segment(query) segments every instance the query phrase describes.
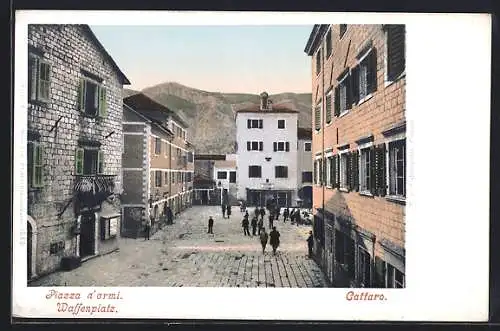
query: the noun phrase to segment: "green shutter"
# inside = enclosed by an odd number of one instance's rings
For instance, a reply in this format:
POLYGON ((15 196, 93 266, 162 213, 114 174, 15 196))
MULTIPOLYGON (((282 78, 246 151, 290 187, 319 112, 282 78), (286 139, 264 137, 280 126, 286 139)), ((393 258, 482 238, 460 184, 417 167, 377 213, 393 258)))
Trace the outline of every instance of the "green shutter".
POLYGON ((38 69, 37 58, 33 56, 29 56, 28 71, 28 94, 29 100, 36 100, 37 82, 37 77, 38 69))
POLYGON ((360 66, 358 65, 352 69, 351 74, 352 80, 351 89, 352 103, 355 104, 360 100, 360 90, 359 86, 360 78, 360 66))
POLYGON ((76 149, 75 162, 75 171, 76 175, 82 175, 83 173, 84 155, 84 149, 80 148, 78 148, 76 149))
POLYGON ((335 154, 332 158, 331 171, 331 177, 332 187, 335 188, 338 186, 337 179, 337 160, 338 156, 336 155, 335 154))
POLYGON ((80 80, 78 92, 78 110, 82 112, 85 112, 85 88, 86 86, 85 81, 82 77, 80 80))
POLYGON ((374 93, 377 89, 377 52, 376 48, 373 48, 368 56, 368 62, 367 83, 367 94, 374 93))
POLYGON ((359 191, 359 155, 358 151, 354 151, 352 155, 352 189, 355 191, 359 191))
POLYGON ((378 159, 377 169, 376 174, 377 172, 377 189, 378 195, 383 196, 387 195, 386 194, 386 155, 385 144, 381 144, 377 146, 377 161, 378 159))
POLYGON ((38 62, 37 93, 38 99, 42 101, 49 101, 50 97, 50 79, 51 65, 46 62, 39 60, 38 62))
POLYGON ((104 152, 100 150, 99 149, 97 156, 97 173, 99 174, 103 174, 104 172, 104 152))
POLYGON ((339 86, 336 86, 334 90, 334 116, 338 117, 340 114, 340 99, 339 86))
POLYGON ((377 188, 377 177, 379 164, 378 163, 378 155, 377 150, 375 147, 371 147, 368 152, 370 159, 370 182, 366 184, 368 184, 368 188, 371 194, 376 195, 378 195, 377 188))
POLYGON ((352 162, 351 152, 347 152, 349 153, 346 153, 346 187, 349 191, 352 190, 352 162))
POLYGON ((34 144, 33 145, 33 155, 32 186, 35 187, 41 187, 42 185, 43 154, 43 150, 42 146, 37 143, 36 143, 34 144))
POLYGON ((100 86, 98 90, 99 90, 99 116, 102 117, 106 117, 107 113, 107 91, 105 87, 100 86))

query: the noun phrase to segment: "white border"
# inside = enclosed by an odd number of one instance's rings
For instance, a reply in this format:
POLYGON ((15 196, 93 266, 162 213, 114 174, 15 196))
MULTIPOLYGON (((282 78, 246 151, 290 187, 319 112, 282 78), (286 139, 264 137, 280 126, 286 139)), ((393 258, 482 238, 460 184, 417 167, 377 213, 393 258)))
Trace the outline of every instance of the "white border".
MULTIPOLYGON (((46 288, 26 288, 26 188, 25 177, 27 105, 26 101, 27 23, 110 25, 193 25, 262 25, 334 23, 361 24, 403 23, 407 25, 407 89, 408 189, 406 229, 407 289, 381 290, 389 299, 383 302, 357 302, 345 300, 347 289, 292 289, 189 288, 94 288, 107 291, 120 290, 123 297, 115 317, 188 318, 299 320, 377 320, 486 321, 488 314, 489 155, 491 18, 484 14, 279 13, 177 12, 91 11, 16 11, 14 126, 14 156, 13 247, 14 260, 13 291, 13 315, 27 317, 74 317, 71 313, 63 314, 55 312, 55 301, 45 300, 46 288), (456 162, 470 150, 475 150, 473 163, 456 162), (475 77, 474 84, 466 84, 466 77, 475 77), (450 138, 460 143, 449 145, 450 138), (450 51, 460 49, 449 57, 450 51)), ((68 287, 64 290, 81 292, 84 304, 87 288, 68 287)), ((108 314, 79 317, 113 317, 108 314)), ((296 51, 302 52, 307 40, 296 51)))

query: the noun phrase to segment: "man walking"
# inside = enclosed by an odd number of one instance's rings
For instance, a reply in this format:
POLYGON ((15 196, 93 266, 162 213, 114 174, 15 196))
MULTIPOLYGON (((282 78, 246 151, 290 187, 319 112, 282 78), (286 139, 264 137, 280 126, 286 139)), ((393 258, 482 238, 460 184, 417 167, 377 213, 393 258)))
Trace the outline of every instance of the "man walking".
POLYGON ((244 216, 242 223, 242 226, 244 231, 244 235, 247 236, 247 235, 250 236, 249 227, 249 221, 247 216, 244 216))
POLYGON ((221 205, 222 210, 223 218, 225 218, 226 212, 226 205, 224 204, 221 205))
POLYGON ((307 238, 308 250, 308 257, 311 258, 312 258, 313 252, 313 247, 314 243, 313 234, 311 230, 309 233, 309 237, 307 238))
POLYGON ((173 224, 173 214, 171 209, 167 204, 166 207, 166 212, 167 224, 173 224))
POLYGON ((252 219, 251 223, 252 229, 252 236, 255 236, 256 235, 257 227, 257 219, 255 215, 252 219))
POLYGON ((276 229, 276 227, 273 227, 273 229, 270 233, 269 235, 270 237, 270 243, 272 247, 273 251, 273 255, 276 255, 276 251, 280 243, 280 234, 276 229))
POLYGON ((266 213, 264 207, 261 207, 260 212, 261 217, 263 220, 266 213))
POLYGON ((258 233, 260 236, 262 229, 264 229, 263 224, 263 220, 261 217, 258 221, 258 233))
POLYGON ((258 229, 260 230, 260 234, 259 235, 262 248, 262 252, 264 255, 268 239, 268 235, 265 230, 265 228, 261 228, 263 229, 258 229))
POLYGON ((284 221, 285 224, 289 215, 289 211, 288 207, 286 207, 283 213, 284 221))
POLYGON ((227 217, 230 218, 231 212, 231 205, 227 205, 226 210, 227 208, 227 217))
POLYGON ((213 234, 213 227, 214 221, 212 217, 213 216, 210 216, 208 222, 208 232, 206 233, 211 234, 213 234))
POLYGON ((143 209, 142 213, 142 217, 144 226, 145 236, 145 240, 150 240, 151 223, 152 225, 151 219, 146 216, 146 213, 143 209))
POLYGON ((271 228, 272 230, 273 226, 274 216, 271 212, 269 215, 269 228, 271 228))

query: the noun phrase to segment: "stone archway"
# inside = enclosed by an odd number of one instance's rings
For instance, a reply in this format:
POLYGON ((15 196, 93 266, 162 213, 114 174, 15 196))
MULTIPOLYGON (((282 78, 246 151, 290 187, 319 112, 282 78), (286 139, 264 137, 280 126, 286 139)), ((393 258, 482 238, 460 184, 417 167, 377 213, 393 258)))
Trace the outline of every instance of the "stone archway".
POLYGON ((37 226, 35 220, 31 216, 27 215, 27 270, 28 280, 33 278, 37 276, 36 270, 37 242, 37 235, 38 231, 37 226))

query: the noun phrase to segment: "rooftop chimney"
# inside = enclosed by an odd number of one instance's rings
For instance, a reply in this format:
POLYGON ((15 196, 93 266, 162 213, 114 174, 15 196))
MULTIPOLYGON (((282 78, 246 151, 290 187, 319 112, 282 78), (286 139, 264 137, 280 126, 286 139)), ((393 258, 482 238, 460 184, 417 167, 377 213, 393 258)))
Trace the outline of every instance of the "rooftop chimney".
POLYGON ((265 110, 268 109, 268 94, 266 92, 262 92, 260 95, 261 99, 261 103, 260 106, 261 110, 265 110))

